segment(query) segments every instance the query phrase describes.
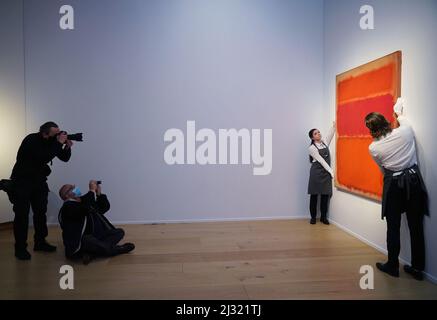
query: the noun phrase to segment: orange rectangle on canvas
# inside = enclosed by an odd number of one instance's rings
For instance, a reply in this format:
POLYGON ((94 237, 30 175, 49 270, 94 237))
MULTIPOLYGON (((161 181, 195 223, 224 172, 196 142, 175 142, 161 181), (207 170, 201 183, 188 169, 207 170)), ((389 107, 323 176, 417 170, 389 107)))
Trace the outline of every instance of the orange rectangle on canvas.
POLYGON ((382 194, 382 187, 383 177, 379 168, 372 158, 368 151, 368 147, 372 141, 372 137, 338 137, 337 142, 337 175, 336 179, 339 184, 347 188, 351 191, 358 191, 362 193, 367 194, 371 197, 375 198, 375 196, 380 198, 382 194))

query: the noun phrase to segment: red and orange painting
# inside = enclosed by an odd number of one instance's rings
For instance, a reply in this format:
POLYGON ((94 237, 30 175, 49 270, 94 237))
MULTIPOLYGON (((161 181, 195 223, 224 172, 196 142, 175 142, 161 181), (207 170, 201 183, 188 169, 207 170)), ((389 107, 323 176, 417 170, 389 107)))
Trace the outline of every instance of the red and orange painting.
POLYGON ((389 55, 365 64, 336 76, 336 103, 337 133, 336 156, 336 179, 335 184, 337 188, 362 196, 381 201, 383 176, 380 170, 369 154, 368 147, 373 140, 364 122, 365 116, 371 112, 378 112, 382 114, 390 121, 395 122, 393 115, 393 107, 397 99, 401 94, 401 70, 402 56, 400 50, 389 55))

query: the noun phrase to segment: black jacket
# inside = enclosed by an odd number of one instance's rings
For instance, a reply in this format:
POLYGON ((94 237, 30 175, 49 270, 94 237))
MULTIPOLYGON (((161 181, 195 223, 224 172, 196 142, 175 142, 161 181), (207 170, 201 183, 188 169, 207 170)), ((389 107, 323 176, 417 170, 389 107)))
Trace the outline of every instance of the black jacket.
POLYGON ((81 241, 84 234, 95 234, 98 238, 98 233, 102 232, 102 231, 115 228, 103 215, 110 209, 110 204, 106 195, 102 194, 96 197, 91 191, 81 197, 81 202, 71 201, 66 201, 61 208, 59 214, 58 218, 62 231, 62 235, 65 248, 65 253, 68 258, 72 258, 80 252, 81 246, 81 241))
POLYGON ((26 136, 22 142, 17 154, 16 162, 12 172, 11 179, 16 180, 22 180, 45 181, 52 171, 47 164, 57 157, 62 161, 67 162, 71 156, 71 149, 66 147, 60 143, 54 138, 48 139, 44 139, 40 133, 33 133, 26 136))

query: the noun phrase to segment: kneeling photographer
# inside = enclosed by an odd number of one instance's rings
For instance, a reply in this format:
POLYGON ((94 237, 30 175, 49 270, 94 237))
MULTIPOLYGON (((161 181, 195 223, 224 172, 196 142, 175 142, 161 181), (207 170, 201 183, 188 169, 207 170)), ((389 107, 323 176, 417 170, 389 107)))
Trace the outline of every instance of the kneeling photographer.
POLYGON ((49 189, 47 183, 47 178, 52 171, 48 165, 56 157, 64 162, 68 162, 71 156, 72 138, 81 142, 81 134, 68 136, 66 132, 60 130, 57 124, 53 122, 47 122, 41 126, 39 132, 27 135, 22 142, 18 151, 15 164, 11 176, 11 180, 1 180, 0 185, 0 190, 6 191, 10 200, 13 205, 14 216, 15 255, 19 260, 27 260, 31 259, 31 255, 27 250, 27 242, 30 207, 33 212, 34 236, 34 251, 53 252, 57 249, 45 241, 48 234, 46 219, 48 196, 49 189))
POLYGON ((59 220, 62 231, 62 235, 65 248, 65 254, 67 258, 72 259, 82 258, 84 264, 88 264, 93 257, 107 257, 125 253, 132 251, 135 247, 132 243, 118 244, 124 236, 124 230, 113 226, 104 215, 111 207, 106 195, 101 193, 101 183, 97 181, 91 180, 89 184, 89 192, 83 195, 75 185, 67 184, 61 187, 59 194, 64 203, 59 214, 59 220))

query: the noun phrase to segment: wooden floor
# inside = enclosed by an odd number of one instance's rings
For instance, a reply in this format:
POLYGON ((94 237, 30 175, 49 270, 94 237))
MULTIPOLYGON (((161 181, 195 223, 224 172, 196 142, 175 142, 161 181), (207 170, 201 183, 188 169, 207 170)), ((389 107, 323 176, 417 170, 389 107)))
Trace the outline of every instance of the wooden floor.
POLYGON ((63 291, 59 287, 59 268, 64 264, 72 264, 64 259, 60 231, 57 227, 50 228, 49 241, 58 245, 58 252, 52 254, 32 253, 32 261, 17 261, 13 255, 13 236, 11 230, 0 230, 0 299, 306 299, 437 299, 437 286, 427 281, 421 282, 415 281, 402 271, 399 279, 392 278, 375 270, 375 290, 361 290, 359 284, 360 276, 359 270, 362 265, 373 265, 378 261, 384 261, 386 256, 332 225, 326 226, 319 223, 313 227, 306 220, 299 220, 197 223, 183 224, 137 225, 124 226, 126 233, 125 240, 136 243, 136 250, 129 254, 108 259, 100 259, 87 266, 72 263, 75 273, 75 289, 63 291))

